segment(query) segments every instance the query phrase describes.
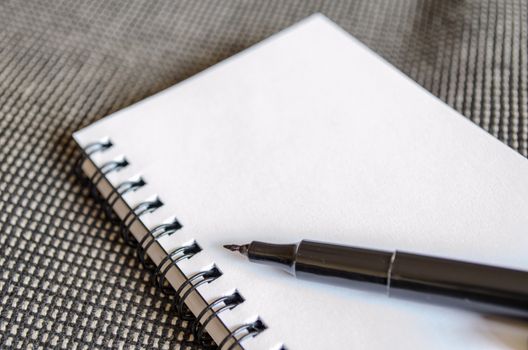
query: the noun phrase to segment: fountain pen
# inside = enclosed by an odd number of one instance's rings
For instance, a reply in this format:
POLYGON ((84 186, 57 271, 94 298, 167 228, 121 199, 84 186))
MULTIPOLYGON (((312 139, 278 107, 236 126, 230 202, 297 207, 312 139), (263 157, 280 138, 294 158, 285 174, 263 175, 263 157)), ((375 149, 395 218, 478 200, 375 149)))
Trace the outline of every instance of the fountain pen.
POLYGON ((238 252, 247 257, 249 261, 279 267, 299 278, 306 278, 328 283, 363 289, 383 292, 391 296, 458 307, 484 313, 489 313, 528 319, 528 272, 524 271, 396 251, 391 252, 303 240, 296 244, 274 244, 256 241, 243 245, 228 244, 223 246, 228 250, 238 252))

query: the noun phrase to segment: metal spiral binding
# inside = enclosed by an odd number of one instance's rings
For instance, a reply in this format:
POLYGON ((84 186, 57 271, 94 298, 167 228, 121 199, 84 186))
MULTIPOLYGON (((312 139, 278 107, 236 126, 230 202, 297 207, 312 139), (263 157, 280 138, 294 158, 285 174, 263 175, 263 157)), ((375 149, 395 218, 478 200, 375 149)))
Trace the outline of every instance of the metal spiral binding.
POLYGON ((99 195, 97 191, 97 187, 102 180, 103 180, 105 175, 109 174, 110 172, 117 171, 129 165, 128 161, 125 159, 120 160, 116 160, 110 161, 102 165, 99 172, 95 172, 90 178, 89 181, 94 185, 91 187, 92 195, 98 197, 99 195))
POLYGON ((120 197, 121 196, 129 192, 132 192, 146 185, 146 182, 140 177, 139 179, 135 180, 124 181, 116 187, 111 189, 111 191, 104 200, 104 206, 105 212, 109 219, 114 222, 118 222, 119 218, 115 214, 112 209, 115 204, 120 197))
POLYGON ((256 321, 242 325, 233 330, 219 343, 218 348, 219 350, 223 350, 224 346, 227 344, 230 339, 234 340, 232 344, 226 350, 231 350, 243 340, 248 337, 253 337, 265 330, 267 328, 263 322, 258 318, 256 321), (242 334, 241 336, 237 338, 238 334, 242 334))
POLYGON ((98 152, 103 151, 113 146, 112 142, 109 140, 104 141, 100 141, 91 143, 84 147, 83 151, 85 156, 81 156, 76 163, 74 170, 77 176, 81 179, 86 180, 81 168, 83 163, 84 159, 94 153, 98 152))
POLYGON ((210 283, 218 278, 223 274, 221 272, 215 265, 208 270, 198 272, 191 276, 177 289, 176 293, 176 301, 177 299, 176 308, 177 312, 183 320, 192 321, 196 318, 193 315, 186 307, 184 302, 189 295, 197 288, 201 285, 206 283, 210 283), (185 289, 186 287, 190 287, 186 290, 185 289))
POLYGON ((232 295, 225 296, 218 298, 210 303, 207 307, 203 309, 197 317, 192 327, 193 331, 198 341, 204 342, 204 332, 207 325, 210 321, 214 319, 217 315, 226 310, 230 310, 242 303, 244 300, 240 294, 236 290, 232 295), (204 316, 210 311, 210 315, 204 319, 204 316))
POLYGON ((151 273, 154 282, 162 293, 174 297, 174 309, 181 320, 192 322, 190 338, 181 341, 188 345, 200 345, 206 348, 216 348, 221 350, 232 338, 234 341, 227 350, 231 350, 244 339, 250 336, 255 336, 267 328, 259 318, 254 322, 243 325, 231 331, 220 343, 217 347, 211 337, 205 333, 205 329, 209 323, 223 311, 232 309, 241 304, 244 300, 238 291, 226 296, 219 297, 211 302, 195 317, 185 305, 185 300, 201 285, 212 282, 221 276, 222 272, 215 266, 207 270, 198 272, 191 276, 176 290, 171 287, 166 280, 167 273, 182 260, 191 258, 202 250, 197 242, 176 248, 166 256, 156 265, 148 258, 147 253, 150 247, 161 238, 167 235, 171 235, 183 227, 177 219, 173 219, 170 223, 162 224, 155 227, 138 242, 129 230, 141 215, 154 211, 164 204, 159 198, 139 203, 120 220, 113 211, 113 207, 123 194, 137 190, 147 184, 141 177, 135 180, 124 181, 113 188, 104 199, 99 193, 97 187, 107 174, 122 169, 130 163, 125 159, 109 161, 101 166, 89 179, 82 173, 82 165, 84 160, 94 153, 104 151, 114 144, 109 140, 89 144, 83 149, 84 153, 77 163, 74 170, 78 177, 89 186, 92 194, 102 205, 106 215, 114 222, 120 222, 121 234, 125 242, 131 246, 136 247, 138 258, 144 268, 151 273))
POLYGON ((166 275, 172 266, 183 260, 191 257, 201 251, 201 249, 195 241, 191 245, 179 247, 164 257, 158 265, 153 275, 158 287, 161 292, 167 295, 174 295, 175 291, 172 287, 166 285, 166 275), (170 261, 170 264, 166 264, 166 263, 170 261))
POLYGON ((151 245, 163 236, 170 235, 183 227, 176 218, 171 223, 159 225, 150 231, 150 234, 146 234, 141 240, 138 245, 137 250, 137 254, 140 261, 144 268, 149 271, 153 271, 156 269, 156 265, 151 261, 146 259, 145 255, 151 245))
MULTIPOLYGON (((90 155, 96 152, 99 152, 109 148, 113 146, 113 144, 110 140, 106 140, 104 141, 98 141, 87 145, 84 149, 85 154, 89 156, 90 155)), ((83 160, 81 157, 81 161, 83 160)))
POLYGON ((123 219, 121 225, 121 233, 124 240, 127 244, 134 247, 137 245, 137 241, 130 236, 130 229, 134 222, 140 218, 143 214, 149 213, 154 211, 164 204, 157 198, 151 201, 141 202, 129 212, 126 215, 123 219))

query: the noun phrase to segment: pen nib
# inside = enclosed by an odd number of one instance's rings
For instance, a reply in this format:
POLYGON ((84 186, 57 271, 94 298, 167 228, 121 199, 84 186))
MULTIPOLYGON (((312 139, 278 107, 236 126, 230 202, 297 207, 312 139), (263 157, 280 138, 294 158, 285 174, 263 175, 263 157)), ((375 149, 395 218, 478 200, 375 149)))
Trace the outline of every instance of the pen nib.
POLYGON ((231 251, 240 253, 241 254, 247 256, 248 249, 249 245, 248 244, 244 245, 240 245, 231 244, 227 245, 223 245, 223 247, 231 251))

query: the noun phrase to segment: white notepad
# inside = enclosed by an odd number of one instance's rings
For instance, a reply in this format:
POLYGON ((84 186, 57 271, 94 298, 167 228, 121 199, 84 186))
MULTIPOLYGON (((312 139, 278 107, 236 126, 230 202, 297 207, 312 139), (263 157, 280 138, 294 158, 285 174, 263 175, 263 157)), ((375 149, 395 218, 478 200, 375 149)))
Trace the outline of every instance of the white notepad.
MULTIPOLYGON (((202 250, 169 270, 167 278, 176 290, 190 276, 217 266, 222 276, 191 291, 185 301, 196 315, 214 300, 237 291, 245 300, 231 310, 224 311, 207 324, 207 330, 218 344, 235 328, 260 320, 267 329, 239 343, 245 349, 417 349, 526 349, 528 324, 444 307, 393 299, 386 296, 295 279, 281 271, 250 263, 222 249, 222 244, 257 240, 288 243, 309 239, 387 250, 403 250, 528 270, 528 161, 448 107, 322 15, 314 15, 253 47, 206 70, 185 81, 110 116, 74 134, 75 140, 83 148, 96 141, 111 141, 111 148, 91 154, 82 168, 89 177, 108 162, 125 158, 130 164, 101 178, 97 185, 103 197, 125 180, 144 178, 146 185, 115 200, 114 209, 122 220, 135 205, 158 197, 164 205, 150 213, 143 214, 131 224, 131 232, 139 240, 157 225, 177 219, 184 227, 157 240, 147 252, 155 263, 179 247, 196 242, 202 250)), ((229 337, 223 350, 234 343, 229 337)))

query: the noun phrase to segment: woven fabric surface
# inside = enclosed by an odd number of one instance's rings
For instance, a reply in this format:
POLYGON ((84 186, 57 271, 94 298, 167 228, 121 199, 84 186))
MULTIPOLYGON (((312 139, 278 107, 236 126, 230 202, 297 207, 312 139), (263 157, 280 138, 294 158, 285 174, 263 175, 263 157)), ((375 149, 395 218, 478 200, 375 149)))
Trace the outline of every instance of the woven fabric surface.
POLYGON ((528 6, 526 1, 280 1, 150 1, 96 0, 74 1, 28 0, 23 2, 5 0, 0 3, 0 252, 0 348, 54 348, 73 349, 96 348, 177 348, 189 327, 174 316, 169 299, 159 293, 137 261, 135 251, 120 240, 117 226, 106 220, 99 206, 75 177, 72 170, 79 153, 70 137, 74 131, 198 72, 315 12, 324 13, 438 97, 525 156, 528 152, 528 6))

